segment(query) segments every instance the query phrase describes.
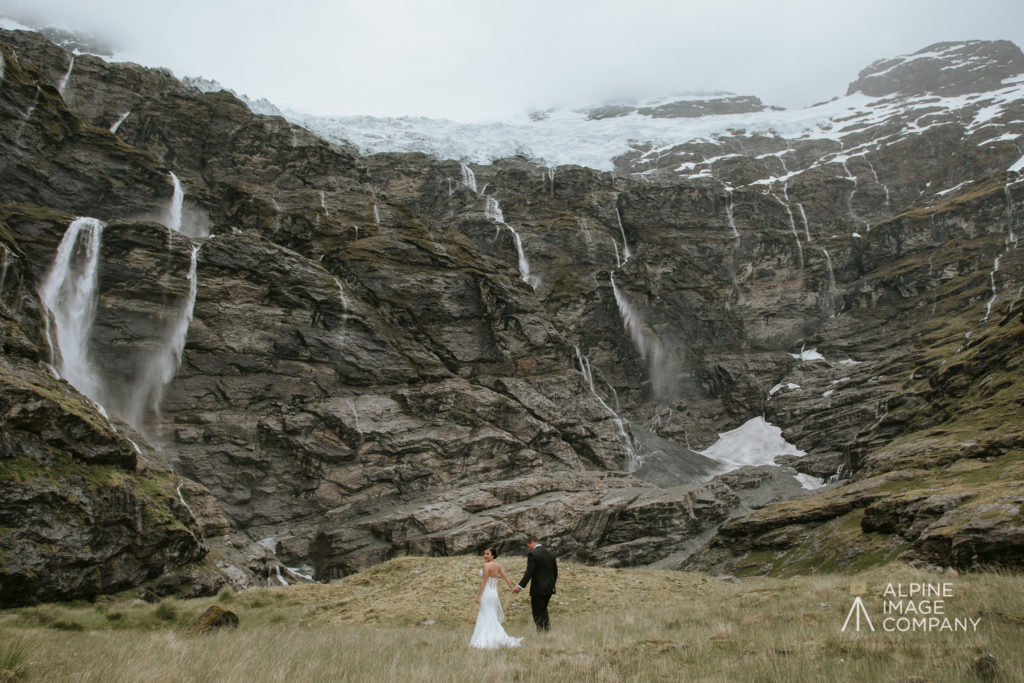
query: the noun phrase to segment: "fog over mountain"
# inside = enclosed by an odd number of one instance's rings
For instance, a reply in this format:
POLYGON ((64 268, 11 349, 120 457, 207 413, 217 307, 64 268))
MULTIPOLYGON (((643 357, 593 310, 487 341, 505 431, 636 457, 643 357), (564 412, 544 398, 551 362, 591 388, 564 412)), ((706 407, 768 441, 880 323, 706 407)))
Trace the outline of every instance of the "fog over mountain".
POLYGON ((171 68, 176 75, 212 77, 235 91, 307 113, 330 115, 427 116, 470 122, 506 119, 534 109, 598 104, 609 98, 658 96, 681 91, 726 91, 759 96, 766 104, 794 108, 842 94, 836 87, 879 56, 902 54, 942 40, 1007 39, 1024 45, 1024 6, 1009 0, 982 0, 969 6, 949 0, 868 1, 859 3, 743 0, 726 3, 640 1, 627 4, 599 1, 488 3, 461 1, 429 3, 389 0, 382 2, 280 2, 214 3, 192 0, 163 5, 122 0, 2 0, 0 15, 93 32, 109 41, 121 57, 147 66, 171 68))

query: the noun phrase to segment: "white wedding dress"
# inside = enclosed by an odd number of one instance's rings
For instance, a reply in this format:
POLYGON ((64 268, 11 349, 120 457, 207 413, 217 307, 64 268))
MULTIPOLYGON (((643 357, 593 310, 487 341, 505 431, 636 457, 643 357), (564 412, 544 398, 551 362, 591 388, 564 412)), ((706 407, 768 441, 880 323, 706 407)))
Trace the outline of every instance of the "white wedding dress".
POLYGON ((489 577, 481 596, 475 628, 469 645, 474 648, 491 649, 502 647, 518 647, 523 639, 511 637, 507 634, 502 626, 504 615, 501 605, 497 588, 498 577, 489 577))

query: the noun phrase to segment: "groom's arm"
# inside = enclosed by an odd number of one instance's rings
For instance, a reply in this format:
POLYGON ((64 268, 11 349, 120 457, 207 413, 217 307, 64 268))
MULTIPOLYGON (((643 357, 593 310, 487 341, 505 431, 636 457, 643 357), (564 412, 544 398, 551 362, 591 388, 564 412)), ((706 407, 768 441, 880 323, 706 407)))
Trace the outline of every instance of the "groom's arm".
POLYGON ((535 559, 531 552, 528 556, 527 568, 521 580, 518 585, 521 589, 525 589, 525 588, 532 578, 535 570, 535 559))

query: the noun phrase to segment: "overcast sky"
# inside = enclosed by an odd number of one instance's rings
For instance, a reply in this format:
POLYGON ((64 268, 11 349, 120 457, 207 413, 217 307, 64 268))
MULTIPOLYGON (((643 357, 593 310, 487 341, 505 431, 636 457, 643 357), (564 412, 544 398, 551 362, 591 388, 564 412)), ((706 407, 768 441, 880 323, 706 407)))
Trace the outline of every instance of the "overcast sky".
POLYGON ((617 95, 652 95, 678 91, 723 90, 758 96, 768 104, 799 108, 843 93, 860 70, 876 59, 912 52, 940 40, 1007 39, 1024 46, 1024 2, 1017 0, 647 0, 229 0, 0 0, 0 14, 91 31, 109 38, 122 53, 145 65, 169 67, 177 76, 204 76, 254 98, 265 97, 282 107, 323 114, 420 115, 470 122, 487 121, 550 106, 599 103, 617 95))

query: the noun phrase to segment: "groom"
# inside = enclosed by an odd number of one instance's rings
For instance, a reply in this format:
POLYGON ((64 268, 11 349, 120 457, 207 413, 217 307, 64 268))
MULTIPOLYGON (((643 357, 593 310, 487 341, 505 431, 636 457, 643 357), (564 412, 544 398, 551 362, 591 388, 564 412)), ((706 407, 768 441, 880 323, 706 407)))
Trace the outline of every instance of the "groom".
POLYGON ((550 625, 548 611, 548 604, 555 589, 558 574, 557 561, 554 555, 539 543, 535 535, 531 535, 527 541, 528 555, 528 560, 525 574, 517 586, 513 588, 513 592, 517 594, 528 584, 533 581, 530 587, 531 602, 533 617, 538 631, 550 631, 550 625))

